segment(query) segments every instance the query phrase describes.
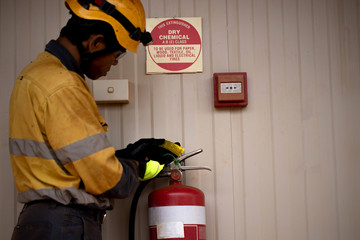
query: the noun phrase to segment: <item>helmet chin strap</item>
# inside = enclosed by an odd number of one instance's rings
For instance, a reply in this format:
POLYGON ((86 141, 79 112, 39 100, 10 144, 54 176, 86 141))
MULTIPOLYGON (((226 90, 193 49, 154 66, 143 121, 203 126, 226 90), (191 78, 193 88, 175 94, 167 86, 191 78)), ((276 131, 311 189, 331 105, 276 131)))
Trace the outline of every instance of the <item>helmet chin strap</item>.
POLYGON ((77 41, 77 42, 76 46, 79 52, 80 56, 80 68, 86 76, 89 73, 89 69, 91 61, 95 58, 94 57, 91 52, 86 51, 81 41, 77 41))
MULTIPOLYGON (((80 66, 81 69, 86 76, 89 72, 90 63, 95 59, 102 56, 109 54, 116 51, 120 51, 125 54, 126 50, 126 49, 119 45, 117 46, 110 44, 110 47, 107 47, 104 49, 91 53, 85 49, 81 41, 79 40, 77 41, 76 42, 76 46, 79 52, 81 61, 80 66)), ((106 44, 109 45, 109 43, 106 44)))
POLYGON ((105 49, 92 53, 88 52, 84 47, 80 41, 76 43, 76 45, 79 52, 81 61, 80 65, 80 69, 82 70, 84 74, 88 76, 90 65, 91 62, 95 59, 101 56, 111 53, 111 51, 107 49, 105 49))

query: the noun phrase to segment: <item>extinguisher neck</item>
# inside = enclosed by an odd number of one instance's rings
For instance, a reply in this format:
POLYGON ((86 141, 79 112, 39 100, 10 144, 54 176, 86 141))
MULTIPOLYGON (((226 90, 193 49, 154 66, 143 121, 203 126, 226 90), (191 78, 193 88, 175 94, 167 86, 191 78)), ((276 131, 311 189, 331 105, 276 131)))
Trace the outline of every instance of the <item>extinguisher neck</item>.
POLYGON ((181 185, 182 183, 182 181, 180 181, 170 180, 170 185, 181 185))

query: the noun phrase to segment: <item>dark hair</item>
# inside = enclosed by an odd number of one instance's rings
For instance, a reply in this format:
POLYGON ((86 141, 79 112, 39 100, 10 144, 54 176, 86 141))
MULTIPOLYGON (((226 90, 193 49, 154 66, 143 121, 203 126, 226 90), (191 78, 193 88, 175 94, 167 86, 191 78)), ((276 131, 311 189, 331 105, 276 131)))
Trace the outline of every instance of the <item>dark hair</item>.
POLYGON ((116 38, 113 28, 107 23, 102 21, 96 20, 89 20, 80 18, 73 14, 71 18, 70 18, 65 26, 61 29, 60 36, 66 37, 75 45, 77 45, 85 40, 89 39, 90 35, 95 34, 100 34, 104 35, 104 41, 106 45, 107 49, 117 50, 123 48, 119 44, 116 38))

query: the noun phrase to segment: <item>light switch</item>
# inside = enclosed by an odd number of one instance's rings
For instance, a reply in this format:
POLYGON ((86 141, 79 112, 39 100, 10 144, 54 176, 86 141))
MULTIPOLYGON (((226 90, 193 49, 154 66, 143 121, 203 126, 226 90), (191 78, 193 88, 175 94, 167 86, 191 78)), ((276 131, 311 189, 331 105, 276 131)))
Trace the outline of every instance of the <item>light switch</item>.
POLYGON ((129 84, 127 79, 119 79, 115 80, 94 80, 93 83, 93 94, 94 98, 97 103, 128 103, 129 101, 129 84))
POLYGON ((114 87, 108 87, 108 93, 114 93, 114 87))

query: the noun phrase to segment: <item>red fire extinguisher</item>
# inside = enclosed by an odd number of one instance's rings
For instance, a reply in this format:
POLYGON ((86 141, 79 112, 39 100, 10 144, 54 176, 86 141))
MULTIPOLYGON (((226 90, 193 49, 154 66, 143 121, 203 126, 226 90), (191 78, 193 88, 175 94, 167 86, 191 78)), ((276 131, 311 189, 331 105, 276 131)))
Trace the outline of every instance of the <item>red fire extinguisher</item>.
POLYGON ((166 239, 171 240, 181 239, 192 240, 206 240, 206 228, 205 205, 205 200, 204 193, 199 189, 192 187, 183 185, 181 179, 183 170, 199 170, 204 169, 212 171, 207 167, 203 167, 181 166, 185 159, 203 151, 201 149, 181 156, 171 165, 169 169, 165 170, 162 174, 166 174, 170 175, 171 179, 169 186, 158 189, 151 192, 148 198, 149 212, 149 220, 150 240, 166 239))

